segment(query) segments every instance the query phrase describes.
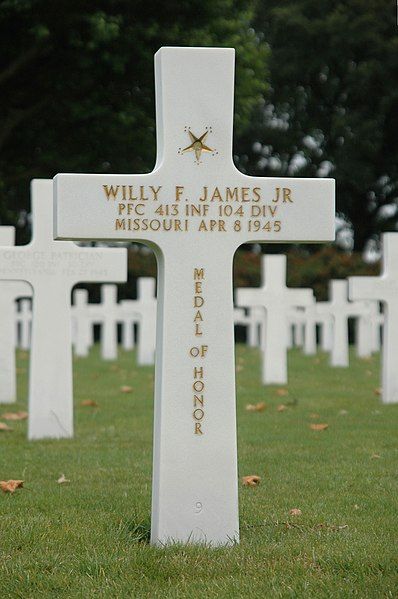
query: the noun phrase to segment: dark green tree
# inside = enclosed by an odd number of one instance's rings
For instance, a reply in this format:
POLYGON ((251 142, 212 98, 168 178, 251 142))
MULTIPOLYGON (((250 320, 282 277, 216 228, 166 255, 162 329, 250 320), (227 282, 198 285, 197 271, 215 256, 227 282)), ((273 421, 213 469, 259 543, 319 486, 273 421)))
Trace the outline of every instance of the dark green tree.
POLYGON ((29 180, 34 177, 51 177, 58 172, 148 172, 153 167, 155 155, 155 128, 153 54, 163 45, 192 46, 234 46, 237 51, 237 72, 235 134, 241 135, 249 124, 251 115, 266 88, 267 45, 256 36, 252 26, 253 2, 242 0, 171 0, 165 2, 149 0, 110 0, 79 2, 75 0, 2 0, 0 4, 0 31, 2 51, 0 57, 0 216, 2 222, 16 222, 21 210, 29 208, 29 180))
POLYGON ((329 174, 337 180, 337 211, 354 231, 354 249, 362 250, 369 239, 377 237, 380 231, 395 229, 398 221, 398 32, 395 4, 384 0, 269 0, 259 3, 255 26, 270 46, 270 92, 250 131, 241 139, 237 149, 240 156, 240 167, 254 174, 265 175, 323 176, 329 174))

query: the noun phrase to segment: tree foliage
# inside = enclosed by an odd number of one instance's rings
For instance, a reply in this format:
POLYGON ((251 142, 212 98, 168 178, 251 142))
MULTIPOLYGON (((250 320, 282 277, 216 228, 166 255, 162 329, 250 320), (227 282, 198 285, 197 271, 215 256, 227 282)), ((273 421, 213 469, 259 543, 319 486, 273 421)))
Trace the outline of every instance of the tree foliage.
POLYGON ((2 46, 0 61, 0 215, 3 222, 15 222, 20 209, 29 207, 29 181, 34 177, 52 177, 58 172, 148 172, 153 167, 155 155, 155 124, 153 54, 163 45, 191 46, 233 46, 237 51, 236 112, 235 132, 238 136, 247 128, 252 112, 266 88, 267 45, 258 39, 252 27, 253 0, 170 0, 163 2, 136 0, 116 0, 77 2, 73 0, 3 0, 0 4, 0 27, 2 46))
POLYGON ((258 175, 333 176, 337 182, 337 209, 345 222, 354 229, 356 250, 362 250, 368 240, 384 230, 394 230, 397 224, 398 167, 398 32, 394 3, 383 0, 268 0, 260 3, 255 25, 270 45, 270 92, 250 131, 240 142, 240 167, 258 175))

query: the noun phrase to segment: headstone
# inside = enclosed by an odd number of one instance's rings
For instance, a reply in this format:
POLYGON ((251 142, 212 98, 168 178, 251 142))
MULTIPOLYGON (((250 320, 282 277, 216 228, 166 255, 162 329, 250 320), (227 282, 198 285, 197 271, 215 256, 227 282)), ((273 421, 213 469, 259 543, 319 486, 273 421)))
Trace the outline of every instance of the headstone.
POLYGON ((318 313, 318 305, 315 301, 304 309, 305 320, 304 327, 304 355, 315 355, 317 351, 317 329, 319 328, 321 343, 321 347, 323 351, 328 351, 332 348, 332 343, 331 339, 332 335, 331 319, 328 315, 318 313))
POLYGON ((137 299, 129 301, 131 308, 138 316, 137 362, 141 366, 154 364, 155 356, 156 332, 156 311, 157 303, 155 294, 156 280, 151 277, 140 277, 137 281, 137 299))
POLYGON ((103 360, 117 360, 118 344, 118 324, 120 321, 119 307, 117 301, 117 285, 101 285, 101 302, 100 307, 102 316, 101 321, 101 355, 103 360))
POLYGON ((135 327, 139 320, 139 315, 134 311, 134 300, 127 299, 120 302, 120 316, 122 328, 121 330, 122 338, 122 346, 125 351, 130 351, 134 349, 135 345, 135 327), (133 304, 131 307, 131 301, 133 304))
POLYGON ((17 313, 16 317, 17 321, 17 331, 18 347, 22 350, 26 351, 29 350, 31 341, 32 312, 32 300, 29 298, 19 299, 18 304, 17 313))
POLYGON ((382 238, 383 246, 383 268, 381 277, 350 277, 349 282, 349 296, 354 300, 374 300, 383 302, 384 312, 384 321, 382 355, 382 403, 398 403, 398 370, 397 366, 398 346, 398 233, 385 233, 382 238))
MULTIPOLYGON (((14 403, 17 398, 16 375, 16 359, 15 354, 17 343, 15 320, 16 316, 16 301, 19 297, 31 295, 31 289, 29 285, 22 281, 0 281, 0 403, 14 403)), ((0 246, 13 246, 15 241, 15 227, 0 226, 0 246)))
POLYGON ((259 347, 261 343, 261 327, 264 320, 264 312, 262 308, 255 307, 247 309, 247 316, 249 321, 247 338, 248 346, 254 348, 259 347))
POLYGON ((156 54, 157 160, 153 173, 138 175, 58 175, 55 179, 56 201, 56 236, 61 239, 95 239, 132 240, 146 243, 155 250, 158 262, 158 312, 155 401, 153 487, 151 541, 162 545, 171 541, 231 544, 238 540, 238 518, 232 279, 232 261, 237 247, 246 242, 326 241, 334 238, 334 184, 332 180, 248 177, 235 169, 232 158, 234 51, 230 49, 191 48, 163 48, 156 54))
POLYGON ((373 325, 372 320, 374 312, 373 313, 372 306, 373 302, 364 302, 367 309, 367 313, 358 317, 356 323, 356 351, 357 357, 364 359, 370 358, 372 351, 372 333, 373 325))
POLYGON ((72 316, 74 324, 74 352, 77 357, 87 357, 93 344, 93 325, 90 318, 88 305, 89 295, 87 289, 75 289, 73 293, 73 297, 72 316))
POLYGON ((368 309, 365 302, 350 302, 348 299, 348 282, 345 280, 331 280, 329 286, 329 294, 330 300, 325 302, 318 302, 317 307, 318 312, 327 315, 333 319, 333 337, 330 362, 331 366, 340 367, 348 367, 349 363, 349 339, 348 318, 357 318, 368 314, 368 309))
POLYGON ((262 287, 256 288, 241 288, 236 291, 237 305, 244 307, 262 307, 266 314, 264 320, 262 350, 263 360, 262 379, 264 384, 287 384, 287 355, 289 320, 292 308, 309 305, 313 300, 313 292, 309 289, 287 288, 286 283, 286 255, 270 255, 262 257, 262 287))
MULTIPOLYGON (((33 316, 29 382, 29 416, 28 435, 30 439, 71 437, 73 433, 72 357, 71 346, 71 289, 77 282, 110 280, 125 281, 127 276, 127 250, 120 248, 82 248, 71 242, 54 242, 53 237, 53 189, 51 180, 33 180, 32 187, 33 236, 28 245, 0 249, 0 280, 23 280, 29 282, 33 289, 33 316)), ((83 219, 84 210, 81 206, 79 218, 83 219)))
POLYGON ((380 302, 371 302, 371 324, 372 328, 371 335, 371 345, 372 353, 380 352, 382 335, 381 335, 384 323, 384 314, 380 310, 380 302))

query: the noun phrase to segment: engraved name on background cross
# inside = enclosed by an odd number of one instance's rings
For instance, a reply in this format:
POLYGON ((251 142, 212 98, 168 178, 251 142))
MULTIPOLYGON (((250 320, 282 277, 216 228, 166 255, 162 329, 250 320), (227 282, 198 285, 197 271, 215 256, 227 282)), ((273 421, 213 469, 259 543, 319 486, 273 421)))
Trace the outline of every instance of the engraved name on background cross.
POLYGON ((207 48, 161 48, 155 58, 157 130, 157 161, 152 173, 140 175, 59 174, 55 178, 56 209, 55 236, 60 239, 130 240, 147 244, 155 250, 158 263, 158 305, 151 543, 166 543, 171 540, 223 544, 236 542, 239 536, 238 509, 232 270, 234 253, 241 244, 248 242, 308 242, 332 240, 334 236, 334 181, 329 179, 262 178, 245 176, 235 168, 232 158, 234 70, 234 50, 207 48))

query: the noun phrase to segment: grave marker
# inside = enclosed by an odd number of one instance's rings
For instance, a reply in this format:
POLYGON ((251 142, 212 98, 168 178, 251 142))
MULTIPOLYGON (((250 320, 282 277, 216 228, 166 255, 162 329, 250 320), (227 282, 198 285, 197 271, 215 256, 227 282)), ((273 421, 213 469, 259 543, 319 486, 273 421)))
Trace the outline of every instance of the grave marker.
POLYGON ((53 237, 53 188, 51 180, 33 180, 31 188, 32 194, 33 231, 32 241, 26 245, 0 249, 0 280, 23 280, 29 282, 33 289, 33 314, 29 385, 29 418, 28 433, 29 439, 73 437, 72 358, 71 347, 71 290, 74 285, 83 281, 125 281, 127 276, 127 250, 119 248, 104 249, 79 247, 72 242, 54 242, 53 237))
POLYGON ((89 309, 88 305, 89 295, 87 289, 76 289, 73 293, 72 317, 74 322, 74 352, 77 357, 86 357, 89 355, 89 351, 93 344, 93 325, 89 316, 89 309))
MULTIPOLYGON (((26 283, 22 281, 0 281, 0 403, 14 403, 17 398, 16 375, 16 357, 15 355, 17 343, 16 312, 16 301, 19 297, 31 295, 31 287, 26 283)), ((0 246, 13 246, 15 241, 15 227, 0 226, 0 246)))
POLYGON ((24 299, 20 299, 18 303, 18 308, 16 317, 18 326, 17 329, 18 347, 26 352, 30 348, 31 336, 32 314, 32 301, 29 297, 24 299))
POLYGON ((244 307, 262 307, 265 312, 264 323, 262 329, 262 380, 264 384, 287 384, 287 355, 289 328, 290 323, 289 318, 292 308, 299 306, 309 306, 313 301, 313 291, 309 289, 287 288, 286 283, 286 255, 263 255, 261 264, 262 270, 262 286, 258 288, 241 288, 236 291, 237 305, 244 307))
POLYGON ((368 314, 368 309, 365 302, 350 302, 348 299, 348 282, 345 280, 332 280, 329 284, 329 301, 321 302, 317 303, 317 309, 319 313, 332 317, 333 321, 332 332, 333 336, 330 361, 331 366, 340 367, 349 367, 349 341, 348 318, 357 318, 368 314))
POLYGON ((237 248, 245 242, 323 241, 334 239, 334 184, 333 180, 248 177, 235 169, 232 158, 234 51, 230 49, 191 48, 162 48, 156 55, 157 160, 153 173, 140 175, 106 175, 62 174, 55 177, 56 203, 56 236, 60 239, 130 240, 146 243, 154 249, 159 264, 152 520, 152 543, 162 544, 173 541, 231 544, 239 538, 238 522, 232 273, 233 256, 237 248))
POLYGON ((398 403, 398 370, 397 366, 398 346, 398 233, 385 233, 382 238, 383 248, 383 266, 382 275, 378 277, 349 277, 349 297, 356 300, 377 300, 384 303, 384 321, 382 351, 382 403, 398 403))

